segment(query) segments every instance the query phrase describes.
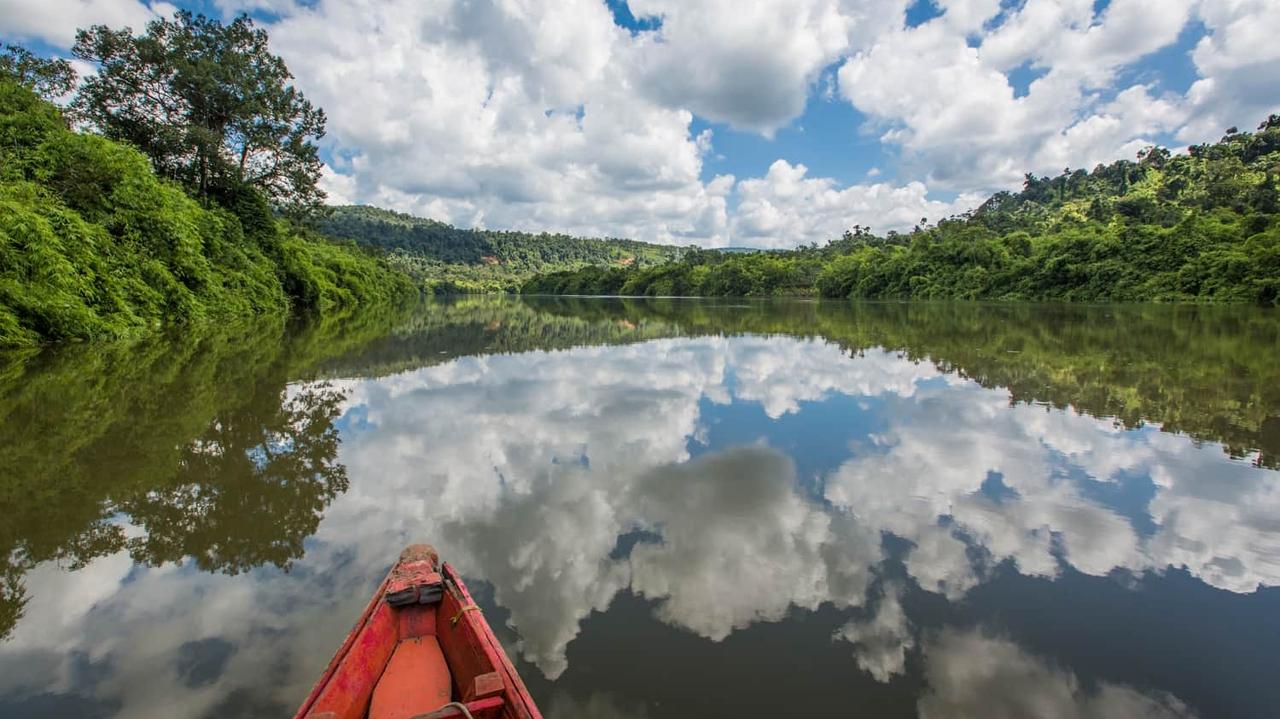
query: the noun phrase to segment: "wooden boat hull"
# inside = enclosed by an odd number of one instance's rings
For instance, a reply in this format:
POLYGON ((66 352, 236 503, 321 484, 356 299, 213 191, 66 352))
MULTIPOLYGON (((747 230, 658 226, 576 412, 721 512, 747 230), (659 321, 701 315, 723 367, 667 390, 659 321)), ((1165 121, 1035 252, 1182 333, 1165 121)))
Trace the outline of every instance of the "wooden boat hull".
POLYGON ((495 719, 542 719, 525 686, 459 576, 449 564, 440 564, 433 548, 415 544, 404 551, 298 711, 294 719, 409 719, 413 717, 495 719))

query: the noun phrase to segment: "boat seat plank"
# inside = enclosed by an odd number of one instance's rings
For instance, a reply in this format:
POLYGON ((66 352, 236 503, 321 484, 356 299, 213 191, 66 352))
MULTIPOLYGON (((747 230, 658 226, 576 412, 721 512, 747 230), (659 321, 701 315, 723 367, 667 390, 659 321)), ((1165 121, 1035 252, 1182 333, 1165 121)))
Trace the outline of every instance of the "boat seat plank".
POLYGON ((368 715, 369 719, 409 719, 435 711, 450 701, 452 680, 443 652, 435 636, 426 635, 400 641, 374 689, 368 715))

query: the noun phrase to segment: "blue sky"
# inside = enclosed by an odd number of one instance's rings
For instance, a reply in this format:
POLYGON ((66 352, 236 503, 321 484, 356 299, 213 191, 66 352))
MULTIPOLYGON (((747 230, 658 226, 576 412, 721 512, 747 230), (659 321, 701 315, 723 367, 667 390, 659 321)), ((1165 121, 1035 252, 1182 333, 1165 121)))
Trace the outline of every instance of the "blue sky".
MULTIPOLYGON (((746 177, 763 175, 774 161, 781 157, 806 165, 812 173, 836 179, 845 184, 852 184, 865 180, 868 172, 877 169, 883 172, 892 167, 892 153, 880 143, 874 133, 860 131, 867 118, 850 104, 839 102, 816 93, 808 97, 803 114, 768 137, 755 132, 741 131, 728 124, 696 117, 692 127, 695 134, 706 129, 714 131, 715 153, 704 160, 703 181, 725 173, 746 177)), ((830 77, 835 68, 829 68, 825 77, 830 77)))
POLYGON ((467 226, 561 231, 686 244, 782 247, 830 239, 856 223, 884 231, 969 210, 993 191, 1017 187, 1025 171, 1047 174, 1130 156, 1152 142, 1174 147, 1216 139, 1228 126, 1252 128, 1280 105, 1280 4, 1270 0, 696 0, 435 0, 206 0, 173 4, 124 0, 0 0, 0 35, 48 54, 66 54, 76 27, 97 23, 135 28, 180 6, 224 18, 246 10, 266 28, 304 93, 328 112, 329 125, 321 150, 330 167, 324 182, 332 201, 375 204, 467 226))

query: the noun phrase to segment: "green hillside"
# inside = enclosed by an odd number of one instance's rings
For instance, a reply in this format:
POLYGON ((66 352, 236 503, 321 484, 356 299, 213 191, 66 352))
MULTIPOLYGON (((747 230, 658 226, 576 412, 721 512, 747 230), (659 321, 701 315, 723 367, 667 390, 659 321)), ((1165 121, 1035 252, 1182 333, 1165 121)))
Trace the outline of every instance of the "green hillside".
POLYGON ((414 295, 412 281, 369 250, 332 243, 295 224, 322 203, 324 194, 317 184, 323 166, 314 141, 324 136, 325 115, 290 84, 292 76, 282 59, 270 53, 267 34, 244 14, 226 23, 184 11, 149 21, 143 33, 97 25, 79 30, 71 54, 95 70, 79 80, 69 60, 41 57, 22 46, 0 44, 0 348, 138 334, 164 326, 302 310, 322 312, 414 295), (64 111, 51 100, 70 100, 64 111))
POLYGON ((680 261, 649 268, 592 268, 540 275, 524 285, 523 292, 558 294, 694 295, 754 296, 785 295, 868 298, 1036 299, 1078 301, 1167 301, 1190 300, 1277 304, 1280 295, 1280 116, 1272 116, 1253 133, 1231 129, 1218 143, 1195 146, 1177 156, 1162 148, 1148 148, 1134 161, 1122 160, 1090 170, 1065 171, 1057 177, 1026 176, 1022 191, 997 193, 975 211, 901 234, 878 235, 859 227, 825 246, 749 254, 689 252, 680 261))
POLYGON ((119 336, 158 326, 256 314, 285 313, 291 308, 323 310, 386 299, 412 291, 407 279, 368 253, 293 231, 275 219, 262 199, 246 193, 237 212, 199 203, 176 184, 157 178, 147 157, 132 148, 97 135, 70 131, 59 109, 12 80, 0 77, 0 347, 30 345, 49 341, 119 336))
POLYGON ((387 251, 395 265, 408 271, 437 292, 515 291, 523 281, 537 273, 571 269, 587 266, 648 267, 681 257, 682 248, 628 240, 584 238, 560 234, 462 229, 441 222, 368 206, 340 206, 315 221, 316 230, 328 236, 387 251))

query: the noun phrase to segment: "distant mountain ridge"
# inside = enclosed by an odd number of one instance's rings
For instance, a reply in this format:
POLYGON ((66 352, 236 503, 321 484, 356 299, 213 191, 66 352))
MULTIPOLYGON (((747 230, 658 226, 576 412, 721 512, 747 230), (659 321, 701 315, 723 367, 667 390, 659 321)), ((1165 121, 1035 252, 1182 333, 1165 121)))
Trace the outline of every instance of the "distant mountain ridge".
POLYGON ((416 277, 431 290, 438 292, 516 291, 523 280, 538 273, 560 271, 590 266, 613 267, 652 266, 680 258, 686 248, 613 238, 587 238, 555 233, 535 233, 501 230, 463 229, 435 220, 364 205, 333 206, 327 216, 315 220, 315 227, 321 233, 337 239, 348 240, 390 253, 392 262, 416 277))

